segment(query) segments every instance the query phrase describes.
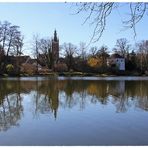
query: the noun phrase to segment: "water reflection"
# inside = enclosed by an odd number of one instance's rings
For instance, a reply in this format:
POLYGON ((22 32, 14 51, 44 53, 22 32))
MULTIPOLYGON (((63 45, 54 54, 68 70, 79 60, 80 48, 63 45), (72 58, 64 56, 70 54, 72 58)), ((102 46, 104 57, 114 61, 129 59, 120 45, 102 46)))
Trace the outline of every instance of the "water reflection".
POLYGON ((6 130, 13 126, 19 126, 19 120, 22 118, 24 109, 23 108, 24 96, 29 94, 34 96, 30 98, 32 106, 32 112, 33 116, 40 116, 40 114, 51 113, 53 114, 55 119, 58 118, 58 112, 59 108, 67 108, 71 109, 75 106, 77 106, 82 110, 86 108, 88 104, 96 104, 98 103, 106 106, 111 102, 116 108, 116 112, 120 113, 121 112, 127 112, 129 108, 133 107, 141 109, 147 111, 148 109, 148 90, 147 92, 148 81, 104 81, 98 80, 100 81, 86 80, 60 80, 54 79, 38 81, 39 80, 33 81, 21 80, 0 80, 0 131, 6 130))
POLYGON ((0 131, 5 131, 11 127, 12 126, 19 126, 18 120, 20 119, 23 114, 22 97, 20 93, 21 93, 20 88, 20 80, 15 87, 12 85, 8 83, 4 83, 0 82, 0 131), (12 88, 13 92, 11 90, 12 88))

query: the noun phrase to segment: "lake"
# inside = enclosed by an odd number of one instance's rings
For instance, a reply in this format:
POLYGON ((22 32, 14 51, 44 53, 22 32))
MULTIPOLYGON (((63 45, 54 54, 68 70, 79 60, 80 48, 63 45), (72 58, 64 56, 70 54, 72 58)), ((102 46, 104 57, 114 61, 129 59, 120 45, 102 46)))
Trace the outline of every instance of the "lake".
POLYGON ((72 145, 76 146, 99 145, 111 145, 148 145, 148 77, 73 77, 66 78, 62 77, 53 78, 48 77, 28 77, 24 78, 0 78, 0 145, 33 145, 52 146, 56 145, 60 146, 64 145, 67 146, 72 145))

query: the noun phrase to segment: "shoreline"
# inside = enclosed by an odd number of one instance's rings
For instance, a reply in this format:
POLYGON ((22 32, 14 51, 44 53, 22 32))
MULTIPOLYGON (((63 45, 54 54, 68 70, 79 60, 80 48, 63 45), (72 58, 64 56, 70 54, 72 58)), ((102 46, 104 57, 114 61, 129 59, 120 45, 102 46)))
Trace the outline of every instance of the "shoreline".
POLYGON ((121 74, 111 74, 103 73, 105 74, 90 73, 74 72, 50 72, 52 73, 42 74, 36 74, 30 75, 26 74, 14 75, 10 75, 6 74, 0 75, 0 78, 5 78, 9 77, 8 78, 12 77, 16 78, 14 77, 148 77, 148 75, 144 74, 131 74, 133 73, 129 74, 125 74, 127 73, 121 74))

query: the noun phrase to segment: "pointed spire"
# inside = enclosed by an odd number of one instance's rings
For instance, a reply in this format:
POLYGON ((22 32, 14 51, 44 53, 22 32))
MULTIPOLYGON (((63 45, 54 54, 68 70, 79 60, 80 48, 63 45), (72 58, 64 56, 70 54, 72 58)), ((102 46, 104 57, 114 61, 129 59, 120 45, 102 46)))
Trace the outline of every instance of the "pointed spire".
POLYGON ((54 117, 56 121, 57 115, 57 110, 54 110, 54 117))
POLYGON ((55 28, 54 35, 54 41, 58 41, 57 37, 57 33, 55 28))

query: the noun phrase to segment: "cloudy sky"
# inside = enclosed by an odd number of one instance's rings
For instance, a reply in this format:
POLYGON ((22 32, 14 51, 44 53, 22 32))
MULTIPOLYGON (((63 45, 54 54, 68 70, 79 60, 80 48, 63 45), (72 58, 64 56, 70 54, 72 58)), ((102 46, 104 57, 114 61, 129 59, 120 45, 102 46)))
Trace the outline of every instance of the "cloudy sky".
MULTIPOLYGON (((82 25, 86 16, 85 12, 78 15, 74 15, 76 8, 73 3, 50 3, 52 2, 43 3, 39 3, 0 3, 0 21, 2 22, 6 20, 10 22, 14 25, 19 25, 21 31, 25 38, 25 47, 26 53, 29 53, 31 47, 30 45, 34 34, 38 34, 42 37, 52 37, 55 29, 56 29, 60 40, 60 46, 65 42, 70 42, 77 45, 81 42, 85 42, 88 43, 91 37, 93 30, 93 26, 89 26, 89 22, 82 25)), ((129 15, 123 2, 122 7, 114 12, 108 19, 106 29, 100 41, 94 44, 91 44, 91 46, 95 46, 107 45, 111 50, 115 44, 117 39, 122 38, 126 38, 133 44, 138 41, 148 39, 148 32, 147 28, 148 24, 148 19, 146 16, 137 26, 137 36, 135 40, 132 30, 121 31, 123 28, 121 22, 123 18, 129 15), (124 15, 122 15, 124 11, 124 15)))

